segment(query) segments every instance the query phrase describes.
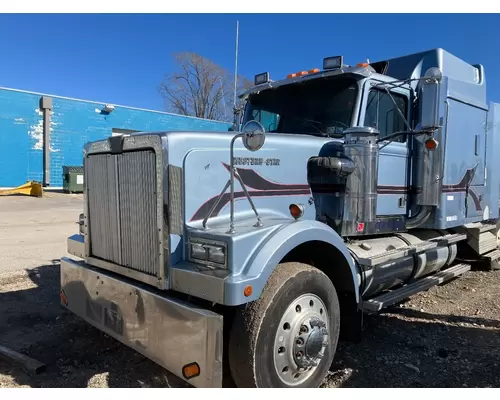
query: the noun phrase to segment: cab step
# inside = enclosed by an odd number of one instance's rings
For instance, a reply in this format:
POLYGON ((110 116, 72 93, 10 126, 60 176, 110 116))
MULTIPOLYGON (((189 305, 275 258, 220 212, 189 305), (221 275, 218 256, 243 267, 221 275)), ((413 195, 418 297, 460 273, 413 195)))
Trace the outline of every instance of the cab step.
POLYGON ((463 274, 471 269, 471 265, 469 264, 461 263, 441 271, 433 275, 421 279, 387 293, 384 293, 374 298, 362 302, 361 307, 362 310, 369 313, 375 313, 400 301, 404 300, 413 295, 427 290, 434 286, 444 283, 463 274))
POLYGON ((496 249, 486 254, 482 255, 483 259, 488 265, 488 270, 499 270, 500 268, 500 249, 496 249))
POLYGON ((496 261, 500 259, 500 249, 497 249, 482 255, 483 258, 489 261, 496 261))
POLYGON ((497 248, 497 241, 495 229, 496 229, 496 224, 488 223, 471 223, 455 229, 453 230, 457 233, 467 234, 467 244, 476 254, 481 256, 497 248))
POLYGON ((484 223, 479 222, 475 223, 465 224, 464 227, 466 229, 473 235, 477 237, 478 235, 482 233, 491 231, 495 229, 496 227, 496 223, 484 223))

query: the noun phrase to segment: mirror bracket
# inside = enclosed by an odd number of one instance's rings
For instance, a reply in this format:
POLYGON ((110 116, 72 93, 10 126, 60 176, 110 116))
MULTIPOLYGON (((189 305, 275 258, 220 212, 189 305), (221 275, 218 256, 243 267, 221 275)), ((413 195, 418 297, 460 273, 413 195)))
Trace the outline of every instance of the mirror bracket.
POLYGON ((235 234, 234 221, 234 180, 237 179, 240 184, 245 195, 258 221, 254 225, 254 227, 262 227, 263 225, 260 216, 242 179, 234 165, 234 146, 237 139, 241 138, 244 146, 249 151, 254 152, 261 149, 265 142, 265 128, 257 121, 250 121, 245 124, 242 132, 237 134, 231 139, 230 146, 230 177, 213 206, 211 208, 204 219, 202 225, 204 229, 208 229, 206 226, 208 220, 215 209, 220 202, 227 189, 230 188, 230 225, 229 229, 226 233, 231 234, 235 234))

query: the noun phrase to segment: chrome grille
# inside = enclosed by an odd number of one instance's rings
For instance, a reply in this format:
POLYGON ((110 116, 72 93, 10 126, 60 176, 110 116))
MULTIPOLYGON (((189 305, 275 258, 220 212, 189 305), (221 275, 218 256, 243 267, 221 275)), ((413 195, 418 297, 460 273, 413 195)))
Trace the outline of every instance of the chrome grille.
POLYGON ((90 155, 86 160, 90 241, 90 255, 148 275, 159 276, 159 245, 157 211, 157 198, 156 159, 154 151, 134 151, 116 155, 108 154, 100 154, 90 155))
POLYGON ((118 203, 116 174, 117 170, 116 157, 109 155, 96 155, 88 158, 86 166, 87 168, 87 179, 89 210, 89 215, 88 217, 91 243, 93 256, 114 262, 120 264, 120 239, 119 234, 118 203))

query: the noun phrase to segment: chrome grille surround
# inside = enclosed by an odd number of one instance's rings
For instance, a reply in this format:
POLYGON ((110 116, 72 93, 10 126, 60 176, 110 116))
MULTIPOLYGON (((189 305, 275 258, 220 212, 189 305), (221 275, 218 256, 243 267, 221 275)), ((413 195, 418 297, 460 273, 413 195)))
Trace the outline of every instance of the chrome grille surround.
POLYGON ((84 226, 85 246, 85 260, 88 264, 120 274, 141 282, 153 285, 161 289, 168 289, 168 278, 165 254, 168 254, 168 228, 164 218, 164 160, 161 135, 123 135, 120 152, 112 151, 111 140, 118 140, 117 137, 87 144, 84 149, 84 202, 85 222, 84 226), (109 179, 92 180, 94 176, 104 175, 104 171, 109 179), (94 217, 97 222, 97 232, 91 230, 94 217), (115 173, 119 168, 119 180, 115 173), (102 204, 95 208, 90 204, 102 204), (97 157, 90 162, 89 157, 97 157))

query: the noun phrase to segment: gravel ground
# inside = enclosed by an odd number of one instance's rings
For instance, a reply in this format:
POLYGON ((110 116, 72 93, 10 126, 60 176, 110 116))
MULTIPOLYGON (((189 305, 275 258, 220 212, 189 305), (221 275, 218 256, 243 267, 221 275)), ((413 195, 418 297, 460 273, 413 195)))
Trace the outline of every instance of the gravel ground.
POLYGON ((500 377, 497 370, 500 365, 500 271, 483 272, 472 271, 453 281, 412 297, 407 302, 378 315, 366 318, 365 339, 359 344, 342 344, 330 375, 323 384, 328 387, 500 387, 500 377))
MULTIPOLYGON (((487 272, 473 271, 454 281, 414 296, 407 302, 376 316, 366 316, 364 339, 360 344, 341 343, 330 373, 322 387, 500 387, 500 377, 497 372, 500 362, 500 271, 487 272)), ((58 249, 49 247, 51 254, 27 260, 25 269, 8 267, 12 258, 0 259, 0 344, 22 352, 47 364, 46 372, 31 377, 7 361, 0 360, 0 387, 188 387, 190 386, 147 359, 85 323, 59 306, 59 262, 51 253, 63 255, 65 251, 65 239, 58 249)), ((0 212, 0 237, 10 238, 14 247, 18 241, 29 241, 29 226, 37 226, 39 217, 26 216, 10 217, 12 221, 26 225, 26 238, 9 235, 2 212, 0 212)), ((75 203, 71 201, 67 204, 69 228, 61 228, 60 234, 75 230, 73 210, 75 203)), ((55 200, 46 201, 59 212, 63 207, 55 200)), ((7 204, 0 199, 0 210, 7 204)), ((55 221, 56 228, 61 221, 55 221)))
MULTIPOLYGON (((500 387, 500 377, 497 372, 500 365, 500 307, 498 283, 500 279, 500 271, 490 272, 470 272, 462 278, 413 297, 410 301, 383 314, 366 318, 365 338, 360 344, 342 343, 331 371, 324 383, 323 387, 500 387)), ((0 387, 188 387, 183 382, 160 367, 90 326, 59 307, 58 286, 59 265, 44 265, 25 274, 17 274, 0 279, 0 342, 46 363, 48 370, 36 376, 30 376, 7 362, 0 361, 0 387)))

